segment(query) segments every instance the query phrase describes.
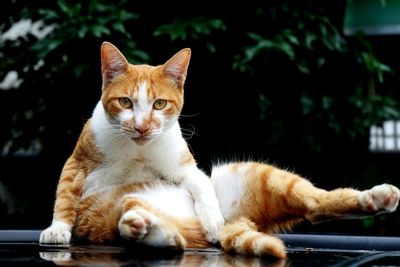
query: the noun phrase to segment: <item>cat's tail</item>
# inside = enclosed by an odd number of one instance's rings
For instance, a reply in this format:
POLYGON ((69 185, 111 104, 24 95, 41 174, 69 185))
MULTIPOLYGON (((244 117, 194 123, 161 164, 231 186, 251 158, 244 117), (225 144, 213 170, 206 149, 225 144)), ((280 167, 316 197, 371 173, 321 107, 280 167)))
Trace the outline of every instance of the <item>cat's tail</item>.
POLYGON ((220 237, 221 245, 224 250, 228 252, 233 252, 246 255, 255 255, 259 256, 268 255, 279 258, 286 258, 285 244, 279 238, 257 231, 256 224, 243 217, 226 225, 221 232, 220 237))

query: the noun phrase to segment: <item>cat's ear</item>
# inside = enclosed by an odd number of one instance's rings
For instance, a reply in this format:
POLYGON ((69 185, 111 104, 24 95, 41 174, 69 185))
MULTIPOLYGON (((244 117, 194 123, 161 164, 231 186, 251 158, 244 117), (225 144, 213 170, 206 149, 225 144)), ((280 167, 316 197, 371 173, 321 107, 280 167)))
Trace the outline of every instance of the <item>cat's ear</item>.
POLYGON ((185 48, 176 53, 173 57, 164 64, 163 69, 164 74, 176 82, 179 87, 183 87, 184 82, 186 78, 188 66, 189 64, 191 54, 191 50, 189 48, 185 48))
POLYGON ((101 46, 101 68, 103 79, 103 85, 115 78, 117 76, 123 73, 128 69, 129 63, 123 55, 115 46, 108 42, 103 42, 101 46))

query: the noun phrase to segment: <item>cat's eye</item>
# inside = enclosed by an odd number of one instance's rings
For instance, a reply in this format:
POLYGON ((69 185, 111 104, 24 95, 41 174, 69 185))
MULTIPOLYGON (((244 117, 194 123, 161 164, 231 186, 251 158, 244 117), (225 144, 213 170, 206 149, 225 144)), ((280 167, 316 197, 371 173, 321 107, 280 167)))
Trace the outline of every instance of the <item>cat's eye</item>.
POLYGON ((154 109, 159 110, 161 110, 165 108, 167 104, 167 100, 161 99, 157 99, 154 103, 153 105, 154 109))
POLYGON ((132 107, 132 103, 130 99, 126 97, 121 97, 123 98, 119 98, 119 102, 122 107, 127 109, 132 107))

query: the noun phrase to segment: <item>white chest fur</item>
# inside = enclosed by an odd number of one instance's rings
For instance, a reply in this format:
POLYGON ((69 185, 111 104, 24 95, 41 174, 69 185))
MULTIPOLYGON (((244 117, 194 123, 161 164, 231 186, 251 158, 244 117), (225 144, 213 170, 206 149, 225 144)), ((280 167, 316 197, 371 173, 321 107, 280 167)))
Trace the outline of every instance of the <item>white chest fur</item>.
POLYGON ((113 126, 107 119, 102 104, 99 102, 93 114, 91 122, 91 130, 93 131, 97 148, 104 154, 105 158, 104 163, 87 176, 83 189, 84 195, 88 195, 99 190, 105 189, 110 186, 125 184, 129 183, 156 180, 162 177, 172 181, 179 182, 180 174, 174 170, 176 163, 179 161, 186 144, 182 138, 178 122, 150 143, 144 146, 139 146, 119 131, 118 126, 113 126))
POLYGON ((125 184, 137 182, 141 182, 155 180, 160 178, 160 174, 159 174, 140 160, 133 159, 126 159, 118 161, 109 161, 105 163, 99 167, 89 174, 85 181, 83 190, 85 196, 89 195, 95 192, 106 188, 112 186, 125 184))

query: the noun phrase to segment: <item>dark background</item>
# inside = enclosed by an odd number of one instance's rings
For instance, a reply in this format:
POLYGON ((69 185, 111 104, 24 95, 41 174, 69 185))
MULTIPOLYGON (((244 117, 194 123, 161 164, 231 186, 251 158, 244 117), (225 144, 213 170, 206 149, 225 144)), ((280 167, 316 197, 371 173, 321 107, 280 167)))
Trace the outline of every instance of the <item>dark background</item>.
MULTIPOLYGON (((72 151, 84 123, 89 117, 101 94, 100 46, 103 41, 110 41, 118 47, 132 63, 162 64, 181 48, 189 47, 193 50, 185 89, 185 104, 180 121, 185 135, 201 168, 208 172, 213 162, 251 159, 267 162, 307 177, 316 185, 328 189, 347 186, 364 189, 387 181, 399 186, 399 153, 373 153, 369 151, 369 127, 373 124, 379 125, 385 120, 399 118, 399 35, 384 36, 344 35, 342 30, 347 1, 247 1, 241 4, 223 3, 217 7, 211 2, 155 4, 151 1, 105 1, 95 0, 83 2, 65 1, 31 1, 15 0, 4 4, 0 12, 0 30, 2 34, 22 18, 43 21, 45 25, 56 25, 53 31, 41 40, 30 34, 12 41, 0 39, 0 80, 11 70, 16 70, 23 81, 17 89, 0 90, 0 229, 42 229, 50 224, 58 176, 66 159, 72 151), (44 66, 37 68, 38 60, 43 60, 44 66)), ((300 232, 325 232, 346 234, 399 235, 400 217, 396 213, 362 220, 335 221, 314 226, 305 223, 294 230, 300 232)))

